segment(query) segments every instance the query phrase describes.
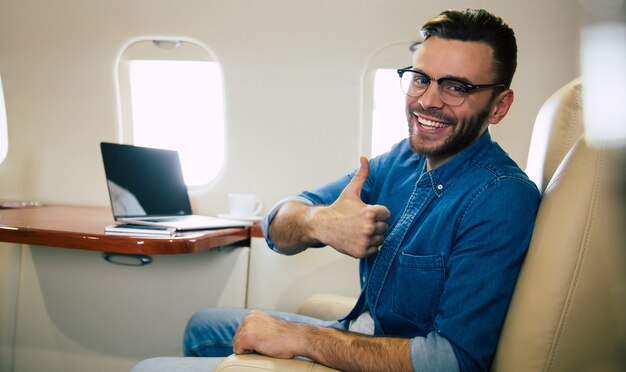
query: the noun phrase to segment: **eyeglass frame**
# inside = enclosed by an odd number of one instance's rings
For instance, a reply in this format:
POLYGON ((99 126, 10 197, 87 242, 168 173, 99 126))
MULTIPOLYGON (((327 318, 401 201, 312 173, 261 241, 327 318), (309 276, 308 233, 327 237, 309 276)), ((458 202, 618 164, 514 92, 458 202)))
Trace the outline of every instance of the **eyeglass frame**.
POLYGON ((438 89, 437 91, 440 99, 446 104, 450 106, 459 106, 463 104, 469 94, 479 90, 500 87, 498 88, 507 89, 506 85, 501 83, 485 84, 473 84, 454 77, 450 77, 434 78, 421 71, 414 70, 411 66, 396 70, 400 78, 401 90, 407 95, 413 97, 419 97, 425 93, 432 81, 436 81, 438 85, 438 89), (458 104, 454 105, 450 104, 443 99, 441 95, 441 82, 450 81, 463 85, 465 89, 463 100, 458 104), (418 95, 413 96, 404 91, 402 84, 402 76, 408 72, 415 73, 420 75, 427 79, 428 83, 423 91, 418 95))

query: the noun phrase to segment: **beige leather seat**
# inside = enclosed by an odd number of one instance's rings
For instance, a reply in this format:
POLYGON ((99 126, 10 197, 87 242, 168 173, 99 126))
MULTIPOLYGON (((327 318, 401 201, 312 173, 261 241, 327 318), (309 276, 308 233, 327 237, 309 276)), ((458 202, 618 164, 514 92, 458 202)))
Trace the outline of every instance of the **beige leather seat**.
POLYGON ((535 182, 539 190, 543 193, 562 161, 570 150, 584 133, 582 99, 582 78, 579 77, 558 90, 543 104, 538 113, 533 128, 532 137, 527 161, 526 172, 531 179, 535 182))
MULTIPOLYGON (((587 146, 583 138, 581 79, 577 79, 556 92, 544 105, 537 116, 529 156, 528 173, 544 193, 531 243, 516 286, 493 364, 493 371, 626 371, 626 220, 623 215, 626 209, 625 152, 587 146)), ((257 355, 231 355, 220 364, 216 371, 333 371, 311 361, 275 359, 257 355)), ((311 314, 316 302, 332 313, 331 298, 317 296, 302 308, 304 312, 311 314)), ((341 299, 341 308, 330 317, 344 312, 352 300, 341 299)), ((315 310, 316 315, 324 318, 326 311, 315 310)))

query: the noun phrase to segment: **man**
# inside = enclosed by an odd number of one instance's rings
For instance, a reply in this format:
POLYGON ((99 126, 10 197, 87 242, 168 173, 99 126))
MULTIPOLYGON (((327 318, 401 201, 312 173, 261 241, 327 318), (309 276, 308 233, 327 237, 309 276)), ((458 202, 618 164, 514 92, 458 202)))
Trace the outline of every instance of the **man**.
POLYGON ((346 317, 335 322, 324 322, 292 314, 221 310, 210 310, 196 314, 190 321, 185 338, 186 355, 211 356, 256 352, 280 358, 304 356, 339 370, 419 370, 472 371, 489 369, 520 266, 528 246, 540 197, 535 186, 489 135, 488 126, 498 124, 506 115, 514 99, 510 86, 516 66, 516 43, 513 31, 500 19, 483 10, 445 11, 424 25, 422 32, 425 40, 415 53, 412 67, 399 70, 406 101, 409 138, 397 144, 387 153, 370 161, 362 157, 357 171, 330 184, 279 203, 266 218, 262 227, 271 248, 285 254, 294 254, 310 247, 327 245, 342 253, 359 259, 362 291, 356 306, 346 317))

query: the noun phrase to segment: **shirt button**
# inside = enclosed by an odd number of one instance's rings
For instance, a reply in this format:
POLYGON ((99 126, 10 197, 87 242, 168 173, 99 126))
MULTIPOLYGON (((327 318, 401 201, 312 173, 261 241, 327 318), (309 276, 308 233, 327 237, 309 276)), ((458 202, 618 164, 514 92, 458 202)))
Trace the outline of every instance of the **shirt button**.
POLYGON ((364 275, 362 278, 362 282, 365 283, 366 279, 364 275))
POLYGON ((443 188, 443 186, 444 185, 441 184, 437 185, 437 189, 440 190, 444 189, 443 188))

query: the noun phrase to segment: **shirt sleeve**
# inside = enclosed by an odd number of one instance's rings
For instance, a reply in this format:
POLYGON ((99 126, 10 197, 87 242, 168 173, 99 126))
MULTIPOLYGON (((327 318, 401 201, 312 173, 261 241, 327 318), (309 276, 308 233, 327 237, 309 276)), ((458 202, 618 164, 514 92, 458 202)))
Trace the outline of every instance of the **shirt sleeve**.
POLYGON ((459 371, 458 363, 452 347, 449 341, 445 338, 433 331, 425 337, 415 337, 410 340, 410 355, 413 371, 441 371, 454 372, 459 371))

